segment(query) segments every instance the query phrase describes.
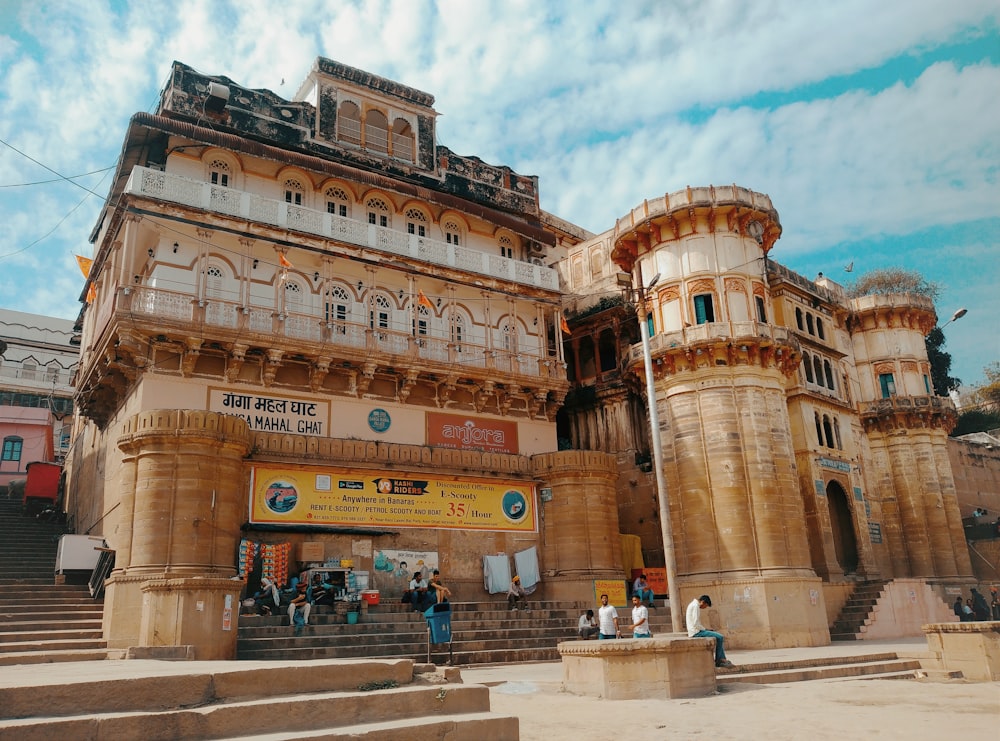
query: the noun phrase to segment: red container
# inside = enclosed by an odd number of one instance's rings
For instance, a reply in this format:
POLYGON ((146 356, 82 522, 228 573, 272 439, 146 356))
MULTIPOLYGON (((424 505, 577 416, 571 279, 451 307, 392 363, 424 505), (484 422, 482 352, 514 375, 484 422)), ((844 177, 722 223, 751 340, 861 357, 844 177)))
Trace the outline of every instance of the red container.
POLYGON ((370 606, 378 605, 380 600, 379 590, 365 590, 360 593, 360 598, 370 606))

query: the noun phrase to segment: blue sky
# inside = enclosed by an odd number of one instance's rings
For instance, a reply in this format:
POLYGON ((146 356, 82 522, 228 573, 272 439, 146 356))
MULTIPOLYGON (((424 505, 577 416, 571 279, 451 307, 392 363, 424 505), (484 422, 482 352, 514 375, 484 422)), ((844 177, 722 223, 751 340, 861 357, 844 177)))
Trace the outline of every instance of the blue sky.
POLYGON ((389 0, 379 2, 230 0, 0 2, 0 307, 69 318, 77 316, 82 282, 73 254, 90 255, 89 239, 131 114, 153 110, 173 60, 290 98, 320 54, 434 94, 440 144, 540 178, 542 208, 594 232, 603 232, 640 201, 690 186, 737 183, 771 196, 785 229, 770 256, 811 279, 821 272, 843 284, 871 269, 903 266, 941 285, 938 310, 942 323, 963 305, 970 313, 945 329, 954 374, 970 385, 982 381, 984 366, 1000 359, 1000 260, 1000 6, 993 0, 850 0, 821 4, 787 0, 662 0, 646 2, 441 1, 389 0))

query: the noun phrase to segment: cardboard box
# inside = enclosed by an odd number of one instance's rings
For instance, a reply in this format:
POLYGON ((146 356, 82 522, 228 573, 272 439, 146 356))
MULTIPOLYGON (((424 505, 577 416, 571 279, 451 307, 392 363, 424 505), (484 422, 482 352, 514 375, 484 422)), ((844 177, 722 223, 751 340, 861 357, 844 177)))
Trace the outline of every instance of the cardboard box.
POLYGON ((321 541, 304 541, 300 547, 300 561, 309 563, 318 562, 323 562, 325 557, 324 552, 324 543, 321 541))

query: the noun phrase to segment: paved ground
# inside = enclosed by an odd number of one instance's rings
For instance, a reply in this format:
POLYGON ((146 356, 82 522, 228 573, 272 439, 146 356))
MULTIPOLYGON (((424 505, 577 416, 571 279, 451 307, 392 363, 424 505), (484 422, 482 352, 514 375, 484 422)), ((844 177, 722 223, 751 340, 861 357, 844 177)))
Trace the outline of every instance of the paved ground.
MULTIPOLYGON (((490 685, 492 711, 520 717, 520 741, 595 741, 613 738, 649 741, 662 739, 681 740, 765 739, 769 741, 842 741, 846 739, 878 739, 996 741, 1000 736, 1000 683, 973 683, 962 680, 943 681, 844 679, 768 685, 721 684, 718 694, 700 699, 612 701, 575 696, 561 691, 562 666, 558 663, 462 668, 463 681, 490 685)), ((733 663, 742 664, 896 651, 900 656, 918 656, 928 650, 924 637, 891 641, 844 642, 822 647, 727 652, 733 663)))
MULTIPOLYGON (((520 717, 520 741, 602 741, 610 737, 643 741, 663 739, 679 740, 765 739, 769 741, 840 741, 844 739, 880 739, 990 741, 1000 738, 1000 683, 973 683, 962 680, 941 681, 846 679, 767 685, 721 684, 718 694, 700 699, 612 701, 576 696, 561 691, 562 667, 560 662, 462 668, 463 682, 489 684, 493 711, 520 717)), ((86 682, 161 674, 199 674, 209 671, 238 671, 255 666, 299 665, 303 662, 177 662, 132 660, 10 666, 0 672, 0 688, 66 682, 86 682)), ((901 656, 917 656, 927 651, 925 638, 841 643, 823 647, 728 652, 730 659, 740 664, 894 651, 901 656)))

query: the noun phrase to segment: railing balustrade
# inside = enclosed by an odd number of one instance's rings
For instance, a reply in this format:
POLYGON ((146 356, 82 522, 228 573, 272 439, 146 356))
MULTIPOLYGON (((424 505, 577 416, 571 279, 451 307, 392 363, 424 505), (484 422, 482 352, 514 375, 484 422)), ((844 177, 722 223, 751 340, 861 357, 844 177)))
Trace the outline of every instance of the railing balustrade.
POLYGON ((409 331, 387 327, 371 328, 366 324, 342 320, 324 321, 321 316, 297 312, 279 312, 274 308, 258 306, 245 307, 236 302, 218 298, 198 299, 195 295, 147 286, 129 286, 118 290, 118 309, 134 317, 155 320, 169 319, 191 324, 203 320, 205 327, 216 327, 234 332, 243 331, 295 341, 308 341, 396 355, 412 354, 425 360, 472 368, 486 368, 488 356, 493 356, 493 366, 503 372, 535 376, 546 375, 548 365, 538 356, 525 352, 489 351, 486 345, 465 340, 459 345, 442 338, 425 335, 414 335, 409 331))
POLYGON ((504 257, 377 226, 246 192, 143 167, 134 167, 124 192, 241 218, 407 256, 427 262, 557 291, 559 287, 557 272, 544 266, 504 257))

